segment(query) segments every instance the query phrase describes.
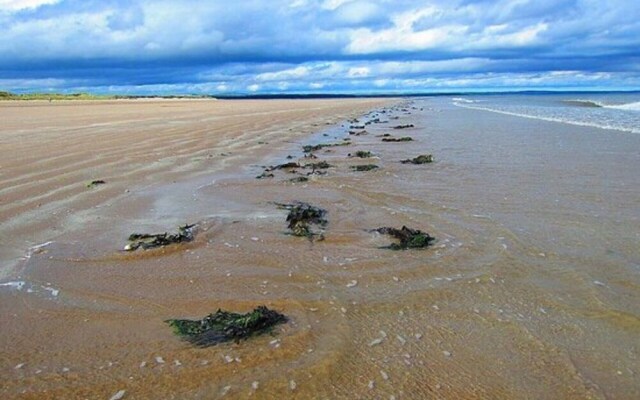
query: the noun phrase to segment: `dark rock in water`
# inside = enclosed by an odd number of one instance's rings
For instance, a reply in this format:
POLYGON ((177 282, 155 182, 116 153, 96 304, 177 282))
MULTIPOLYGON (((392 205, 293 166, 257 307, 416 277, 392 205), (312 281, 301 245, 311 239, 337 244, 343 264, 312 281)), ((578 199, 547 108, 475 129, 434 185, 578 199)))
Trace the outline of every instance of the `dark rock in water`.
POLYGON ((402 160, 401 163, 405 164, 409 164, 409 163, 418 165, 421 164, 425 164, 434 162, 434 158, 433 155, 429 154, 430 155, 421 155, 412 159, 410 159, 402 160))
POLYGON ((271 332, 276 325, 288 322, 286 316, 264 306, 259 306, 249 313, 241 314, 220 310, 200 320, 170 319, 166 321, 173 329, 175 333, 196 346, 205 347, 231 341, 239 342, 244 339, 266 333, 271 332))
POLYGON ((361 172, 374 170, 379 168, 379 166, 372 164, 365 164, 367 165, 363 165, 351 166, 350 168, 355 171, 361 172))
POLYGON ((369 151, 358 151, 354 154, 349 153, 349 157, 368 158, 372 157, 372 153, 369 151))
POLYGON ((374 229, 373 232, 389 235, 399 240, 401 242, 392 244, 387 248, 394 250, 401 250, 408 249, 423 248, 428 246, 435 241, 435 238, 426 233, 416 229, 407 228, 405 225, 400 229, 385 227, 374 229))
POLYGON ((351 135, 357 136, 368 135, 368 132, 365 130, 356 131, 350 130, 348 133, 351 135))
POLYGON ((256 179, 273 178, 274 176, 274 174, 265 172, 263 174, 256 176, 256 179))
POLYGON ((130 243, 125 246, 124 250, 129 251, 133 251, 139 248, 148 249, 166 246, 172 244, 188 242, 192 241, 194 237, 193 230, 196 224, 189 224, 179 227, 177 234, 170 234, 166 233, 158 234, 141 234, 135 233, 130 235, 128 239, 130 243))
POLYGON ((89 188, 92 188, 101 185, 106 184, 106 181, 102 180, 94 180, 87 184, 88 189, 89 188))
POLYGON ((360 130, 365 129, 365 125, 352 125, 348 128, 353 129, 358 129, 360 130))
POLYGON ((406 125, 402 125, 394 126, 393 129, 401 129, 412 128, 415 126, 412 124, 408 124, 406 125))
POLYGON ((386 137, 381 140, 384 142, 404 142, 413 141, 413 138, 409 137, 394 138, 392 137, 386 137))
POLYGON ((279 208, 288 210, 289 212, 286 219, 289 228, 295 236, 302 236, 312 238, 319 234, 312 231, 311 225, 317 225, 322 227, 326 226, 328 222, 325 217, 327 212, 323 209, 311 205, 303 202, 296 202, 291 204, 275 203, 279 208))
POLYGON ((294 183, 299 183, 308 182, 309 180, 309 178, 305 176, 298 176, 300 177, 293 178, 288 181, 294 183))

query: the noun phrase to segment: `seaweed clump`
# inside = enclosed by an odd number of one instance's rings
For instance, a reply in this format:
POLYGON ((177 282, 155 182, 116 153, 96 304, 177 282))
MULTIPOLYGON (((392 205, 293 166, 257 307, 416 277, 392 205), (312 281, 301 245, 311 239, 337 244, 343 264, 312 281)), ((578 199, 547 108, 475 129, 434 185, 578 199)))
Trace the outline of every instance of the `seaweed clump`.
POLYGON ((435 238, 424 232, 417 229, 412 229, 404 226, 400 229, 385 227, 378 228, 372 231, 388 235, 389 235, 399 240, 399 243, 393 243, 387 247, 393 250, 399 250, 421 248, 425 248, 434 242, 435 238))
POLYGON ((410 159, 402 160, 401 163, 406 164, 417 164, 415 165, 430 163, 434 162, 434 158, 433 155, 429 154, 427 155, 420 155, 412 159, 410 159))
POLYGON ((88 188, 93 188, 100 185, 106 184, 106 181, 102 180, 94 180, 90 182, 87 185, 88 188))
POLYGON ((355 171, 360 172, 364 172, 374 170, 379 168, 380 167, 374 164, 367 164, 365 165, 361 165, 351 166, 350 168, 355 171))
POLYGON ((349 156, 361 158, 368 158, 372 157, 372 153, 370 151, 366 151, 358 150, 360 151, 356 151, 355 154, 349 154, 349 156))
POLYGON ((413 138, 409 137, 402 137, 398 138, 390 137, 385 137, 381 140, 384 142, 404 142, 413 141, 413 138))
POLYGON ((286 219, 289 228, 294 236, 299 236, 311 238, 317 235, 323 235, 313 232, 311 225, 318 225, 322 227, 326 226, 328 222, 325 217, 327 212, 323 209, 303 202, 298 202, 291 204, 275 203, 279 208, 288 210, 289 212, 286 219))
POLYGON ((409 124, 405 125, 398 125, 393 127, 393 129, 401 129, 412 128, 415 126, 412 124, 409 124))
POLYGON ((200 320, 171 319, 166 321, 173 329, 175 333, 191 343, 200 347, 206 347, 226 342, 233 341, 237 343, 248 338, 269 332, 278 324, 286 323, 288 319, 285 315, 269 309, 265 306, 259 306, 252 311, 244 314, 230 312, 219 309, 214 313, 207 316, 200 320))
POLYGON ((193 230, 196 224, 187 224, 178 228, 178 234, 172 234, 165 233, 157 234, 142 234, 134 233, 129 236, 128 240, 130 243, 125 246, 124 251, 134 251, 140 248, 145 249, 149 249, 166 246, 172 244, 188 242, 192 241, 194 237, 193 230))
POLYGON ((351 144, 348 140, 347 138, 346 140, 341 143, 330 143, 326 144, 308 145, 303 146, 303 152, 308 153, 321 150, 321 149, 329 147, 346 146, 351 144))

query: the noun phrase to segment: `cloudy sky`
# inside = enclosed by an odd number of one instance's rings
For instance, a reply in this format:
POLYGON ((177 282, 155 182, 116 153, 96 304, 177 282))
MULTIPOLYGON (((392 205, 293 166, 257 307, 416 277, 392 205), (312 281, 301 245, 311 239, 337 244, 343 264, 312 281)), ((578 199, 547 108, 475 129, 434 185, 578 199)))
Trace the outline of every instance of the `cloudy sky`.
POLYGON ((640 0, 241 0, 0 0, 0 90, 154 94, 162 93, 250 94, 255 93, 382 93, 533 89, 640 89, 640 0))

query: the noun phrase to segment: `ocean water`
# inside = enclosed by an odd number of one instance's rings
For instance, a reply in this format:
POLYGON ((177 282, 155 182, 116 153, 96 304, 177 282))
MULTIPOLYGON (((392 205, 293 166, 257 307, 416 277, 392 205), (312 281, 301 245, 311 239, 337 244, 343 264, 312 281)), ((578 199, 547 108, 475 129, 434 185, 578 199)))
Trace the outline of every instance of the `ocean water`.
POLYGON ((616 130, 633 133, 640 133, 640 93, 592 93, 528 94, 484 95, 453 97, 452 102, 457 106, 523 117, 576 125, 616 130))

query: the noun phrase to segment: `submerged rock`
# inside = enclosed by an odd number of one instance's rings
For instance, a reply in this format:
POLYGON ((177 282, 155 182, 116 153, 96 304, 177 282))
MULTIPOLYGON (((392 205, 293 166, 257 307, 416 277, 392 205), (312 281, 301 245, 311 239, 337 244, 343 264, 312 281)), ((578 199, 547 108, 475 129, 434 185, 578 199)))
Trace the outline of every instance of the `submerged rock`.
POLYGON ((393 243, 387 247, 393 250, 401 250, 415 248, 423 248, 428 246, 434 242, 435 238, 426 233, 416 229, 412 229, 404 226, 400 229, 385 227, 374 229, 373 232, 389 235, 399 240, 399 243, 393 243))
POLYGON ((431 163, 435 161, 433 155, 429 154, 427 155, 420 155, 412 159, 410 159, 402 160, 401 163, 405 164, 409 164, 409 163, 418 165, 421 164, 431 163))
POLYGON ((269 332, 277 325, 288 322, 286 316, 264 306, 259 306, 249 313, 241 314, 220 310, 200 320, 170 319, 166 321, 173 329, 176 334, 193 344, 202 347, 210 346, 225 342, 232 341, 238 342, 243 339, 269 332))
POLYGON ((142 234, 134 233, 129 236, 128 240, 130 243, 125 246, 124 250, 129 251, 133 251, 139 248, 148 249, 170 245, 171 244, 188 242, 192 241, 194 237, 193 230, 196 224, 188 224, 178 228, 178 234, 172 234, 165 233, 157 234, 142 234))

